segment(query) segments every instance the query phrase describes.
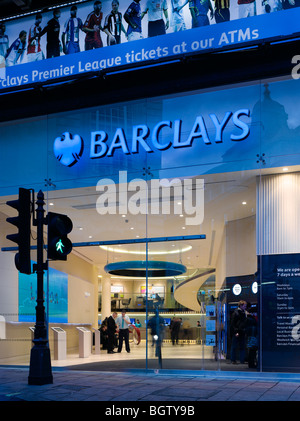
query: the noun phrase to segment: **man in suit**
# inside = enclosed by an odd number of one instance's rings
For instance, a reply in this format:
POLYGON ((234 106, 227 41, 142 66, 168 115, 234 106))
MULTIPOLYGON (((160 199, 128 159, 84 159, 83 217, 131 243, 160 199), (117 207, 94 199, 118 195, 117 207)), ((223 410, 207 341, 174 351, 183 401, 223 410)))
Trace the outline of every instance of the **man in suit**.
POLYGON ((117 318, 117 314, 115 311, 111 316, 107 318, 107 332, 108 336, 107 347, 107 353, 111 354, 116 352, 114 350, 115 344, 115 335, 117 327, 115 320, 117 318))
POLYGON ((129 318, 126 313, 126 310, 122 310, 122 314, 116 318, 116 323, 119 329, 119 339, 118 352, 122 352, 123 340, 125 341, 125 347, 127 352, 130 353, 129 338, 129 326, 131 323, 129 318))

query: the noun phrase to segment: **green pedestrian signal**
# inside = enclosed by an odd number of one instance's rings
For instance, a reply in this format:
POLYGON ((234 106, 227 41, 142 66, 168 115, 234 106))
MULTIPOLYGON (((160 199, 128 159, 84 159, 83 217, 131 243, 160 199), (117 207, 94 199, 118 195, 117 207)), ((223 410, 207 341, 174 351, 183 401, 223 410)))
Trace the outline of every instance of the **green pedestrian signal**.
POLYGON ((73 224, 70 218, 66 215, 50 212, 49 212, 47 217, 48 231, 48 260, 67 260, 67 256, 72 250, 72 243, 67 236, 72 230, 73 224))
POLYGON ((65 247, 61 239, 56 243, 56 251, 62 253, 63 255, 63 248, 65 247))

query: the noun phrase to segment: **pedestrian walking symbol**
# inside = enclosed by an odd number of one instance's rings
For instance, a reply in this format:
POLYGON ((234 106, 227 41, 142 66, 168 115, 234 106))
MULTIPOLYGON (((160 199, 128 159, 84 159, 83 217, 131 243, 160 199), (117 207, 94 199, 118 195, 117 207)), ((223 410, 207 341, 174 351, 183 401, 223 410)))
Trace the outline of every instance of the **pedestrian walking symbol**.
POLYGON ((56 244, 56 251, 62 253, 63 253, 63 251, 64 243, 63 245, 61 238, 56 244))

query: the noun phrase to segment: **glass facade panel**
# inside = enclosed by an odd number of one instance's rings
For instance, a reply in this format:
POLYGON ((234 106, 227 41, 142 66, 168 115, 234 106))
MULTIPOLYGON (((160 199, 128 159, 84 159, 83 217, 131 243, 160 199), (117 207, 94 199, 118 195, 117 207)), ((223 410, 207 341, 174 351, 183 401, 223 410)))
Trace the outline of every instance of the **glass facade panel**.
MULTIPOLYGON (((47 328, 53 364, 77 364, 83 348, 82 327, 90 332, 90 353, 99 354, 99 366, 158 369, 278 371, 300 371, 295 352, 299 344, 298 325, 298 288, 299 264, 298 235, 298 122, 296 112, 298 82, 283 79, 127 102, 0 124, 1 151, 1 245, 0 344, 3 363, 29 360, 37 294, 36 274, 19 274, 14 265, 15 248, 6 236, 15 230, 6 220, 16 214, 5 202, 17 198, 19 187, 35 190, 44 192, 44 215, 52 212, 69 216, 74 224, 69 236, 74 246, 66 261, 50 260, 44 275, 44 300, 47 328), (107 317, 117 312, 119 332, 113 335, 114 352, 118 352, 118 336, 123 338, 122 354, 113 362, 109 354, 112 337, 107 334, 107 317), (54 326, 65 330, 68 340, 66 360, 57 359, 54 326), (126 311, 129 332, 122 332, 122 309, 126 311)), ((32 219, 31 260, 36 263, 36 225, 32 219)), ((43 254, 46 262, 47 228, 45 219, 43 254)))

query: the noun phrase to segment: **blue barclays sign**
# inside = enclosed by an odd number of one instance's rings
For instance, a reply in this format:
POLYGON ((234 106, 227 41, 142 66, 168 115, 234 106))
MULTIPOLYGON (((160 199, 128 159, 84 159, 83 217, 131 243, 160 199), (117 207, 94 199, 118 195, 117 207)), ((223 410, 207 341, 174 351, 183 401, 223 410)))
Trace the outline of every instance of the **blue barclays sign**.
MULTIPOLYGON (((209 114, 210 122, 214 128, 213 135, 208 131, 205 119, 202 115, 197 116, 191 129, 186 139, 182 139, 182 127, 183 121, 179 119, 173 121, 169 120, 160 121, 151 129, 145 124, 134 125, 128 135, 122 127, 117 127, 110 140, 108 133, 102 130, 92 131, 90 135, 90 143, 89 158, 94 159, 113 156, 116 150, 120 150, 124 155, 138 154, 141 149, 147 153, 152 153, 156 151, 163 151, 172 147, 176 149, 181 148, 192 147, 194 140, 202 138, 204 145, 219 144, 223 142, 223 134, 224 130, 230 123, 234 132, 230 133, 230 140, 234 142, 238 142, 247 138, 250 133, 249 123, 242 120, 250 116, 250 109, 240 109, 234 112, 228 110, 220 121, 215 113, 209 114)), ((67 131, 55 139, 53 148, 56 159, 64 166, 71 167, 78 163, 83 154, 84 148, 84 139, 78 134, 73 135, 67 131)))
POLYGON ((166 96, 71 111, 36 118, 10 122, 0 123, 0 141, 2 149, 0 160, 2 170, 0 190, 2 195, 9 195, 20 182, 36 189, 44 187, 45 178, 51 178, 59 189, 94 185, 102 176, 114 179, 119 171, 127 171, 133 178, 150 167, 154 178, 168 177, 173 178, 258 169, 262 165, 269 168, 299 164, 300 146, 299 142, 300 118, 298 111, 300 102, 300 83, 292 78, 265 84, 256 83, 214 90, 197 91, 176 95, 166 96), (263 165, 258 158, 260 152, 265 153, 263 165))
MULTIPOLYGON (((226 48, 237 47, 243 47, 253 42, 262 42, 267 39, 283 38, 299 32, 300 9, 284 10, 274 13, 267 13, 259 6, 255 15, 245 19, 237 19, 215 24, 215 17, 210 21, 208 25, 196 27, 191 24, 191 12, 187 6, 182 9, 185 22, 185 30, 177 31, 174 26, 170 25, 163 35, 146 37, 148 18, 143 17, 141 26, 140 39, 131 41, 128 35, 121 34, 118 42, 102 42, 102 48, 87 49, 84 31, 84 24, 78 34, 78 52, 70 55, 65 48, 54 57, 45 59, 46 43, 46 36, 35 35, 35 40, 28 42, 29 31, 28 27, 32 28, 34 17, 5 22, 6 32, 2 39, 7 35, 7 46, 6 59, 0 55, 0 90, 27 87, 33 84, 56 82, 65 78, 71 78, 97 71, 116 71, 120 68, 125 71, 128 66, 137 65, 158 64, 163 60, 170 60, 177 59, 187 54, 215 51, 226 48), (14 45, 13 39, 19 40, 19 36, 22 31, 27 33, 26 42, 22 48, 14 51, 14 60, 9 60, 9 47, 14 45), (29 52, 33 42, 36 51, 39 47, 40 60, 32 61, 29 52)), ((62 23, 69 20, 70 10, 66 7, 61 9, 61 17, 57 21, 62 34, 67 36, 62 23)), ((103 25, 105 14, 111 12, 111 1, 104 0, 100 14, 102 21, 102 32, 107 32, 103 25)), ((87 16, 93 6, 93 2, 88 2, 83 5, 78 5, 78 16, 87 16)), ((39 30, 41 34, 45 31, 47 21, 52 15, 47 11, 39 30)), ((233 15, 238 15, 237 4, 231 7, 233 15)), ((171 19, 176 11, 169 8, 168 12, 171 19)), ((126 5, 121 10, 123 18, 126 14, 126 5)), ((142 15, 145 7, 141 4, 142 15)), ((0 26, 0 35, 3 30, 0 26)))

